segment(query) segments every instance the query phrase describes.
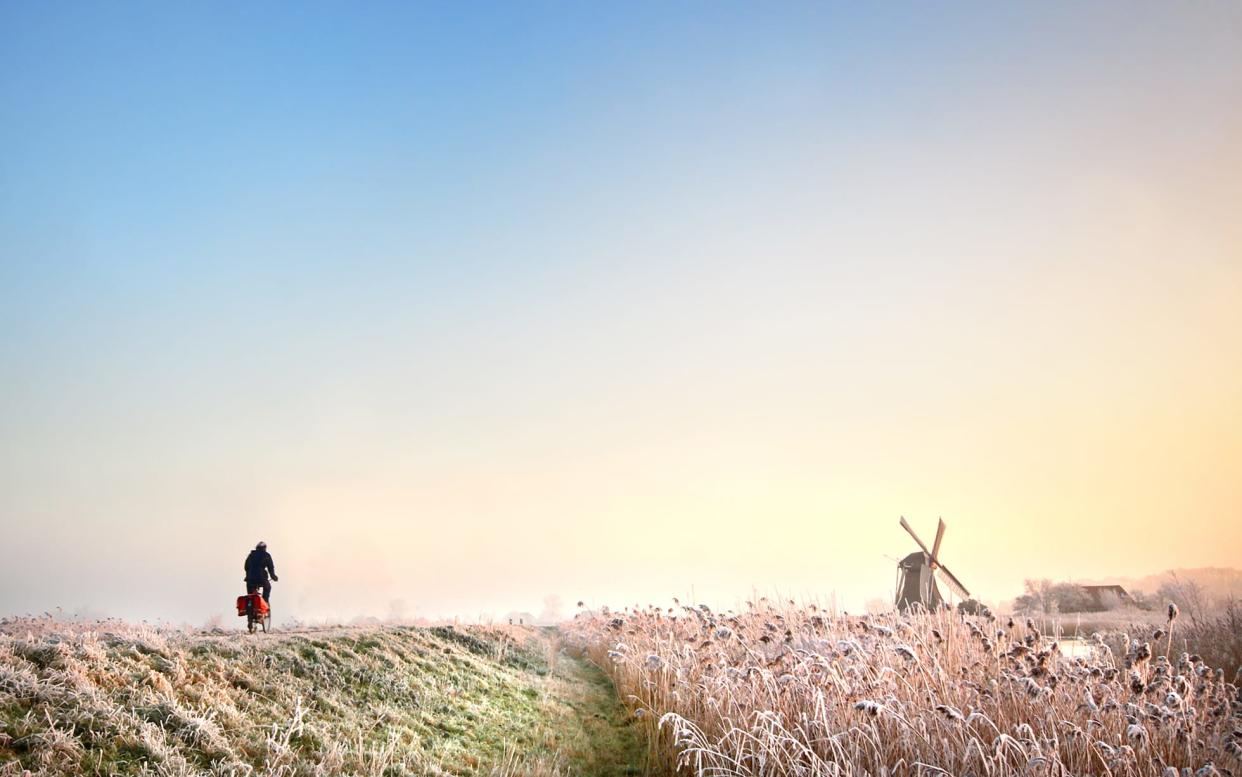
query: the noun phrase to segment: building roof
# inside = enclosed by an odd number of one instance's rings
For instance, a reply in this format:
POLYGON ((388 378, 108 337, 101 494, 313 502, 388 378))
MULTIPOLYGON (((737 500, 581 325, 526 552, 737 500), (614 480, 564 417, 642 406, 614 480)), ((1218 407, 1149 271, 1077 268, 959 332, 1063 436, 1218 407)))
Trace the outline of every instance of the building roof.
POLYGON ((1113 598, 1117 601, 1112 603, 1132 603, 1132 598, 1121 585, 1081 585, 1080 587, 1093 601, 1100 608, 1106 607, 1109 603, 1108 599, 1113 598))

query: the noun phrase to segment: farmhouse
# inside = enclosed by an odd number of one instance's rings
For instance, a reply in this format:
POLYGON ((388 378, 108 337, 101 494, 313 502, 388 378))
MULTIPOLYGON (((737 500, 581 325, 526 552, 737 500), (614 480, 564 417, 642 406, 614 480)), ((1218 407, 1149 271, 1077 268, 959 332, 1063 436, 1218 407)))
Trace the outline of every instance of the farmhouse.
POLYGON ((1091 602, 1090 610, 1099 611, 1111 609, 1120 606, 1127 606, 1135 604, 1134 600, 1121 585, 1081 585, 1080 587, 1084 594, 1091 602))

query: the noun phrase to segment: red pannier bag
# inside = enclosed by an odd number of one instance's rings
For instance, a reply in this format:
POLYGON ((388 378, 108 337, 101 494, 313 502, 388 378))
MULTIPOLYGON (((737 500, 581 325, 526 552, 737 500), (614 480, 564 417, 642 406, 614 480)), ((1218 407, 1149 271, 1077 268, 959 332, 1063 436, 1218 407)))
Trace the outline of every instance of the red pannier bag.
POLYGON ((245 617, 248 611, 248 606, 252 607, 254 612, 257 617, 264 617, 270 609, 260 593, 239 596, 236 601, 238 616, 245 617))

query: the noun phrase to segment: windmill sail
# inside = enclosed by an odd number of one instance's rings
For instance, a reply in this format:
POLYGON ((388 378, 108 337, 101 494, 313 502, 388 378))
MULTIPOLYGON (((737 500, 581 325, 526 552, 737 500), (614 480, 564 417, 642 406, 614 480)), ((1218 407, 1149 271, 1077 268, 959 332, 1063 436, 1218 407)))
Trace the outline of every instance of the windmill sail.
POLYGON ((944 575, 944 581, 949 588, 958 596, 963 599, 969 599, 970 593, 952 573, 941 564, 938 571, 944 575))
POLYGON ((916 542, 922 550, 930 556, 932 555, 927 547, 910 526, 904 517, 900 517, 900 524, 911 536, 916 542))

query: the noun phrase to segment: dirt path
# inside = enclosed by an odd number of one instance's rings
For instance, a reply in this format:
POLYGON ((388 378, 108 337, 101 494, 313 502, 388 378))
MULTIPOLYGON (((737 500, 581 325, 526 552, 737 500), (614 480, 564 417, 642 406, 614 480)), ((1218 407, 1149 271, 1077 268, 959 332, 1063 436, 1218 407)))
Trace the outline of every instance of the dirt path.
POLYGON ((572 766, 579 774, 606 777, 646 774, 647 750, 643 735, 634 719, 620 702, 609 678, 597 667, 584 657, 562 653, 560 671, 571 680, 574 693, 567 701, 573 709, 581 727, 588 735, 592 752, 583 754, 583 758, 573 759, 572 766))

